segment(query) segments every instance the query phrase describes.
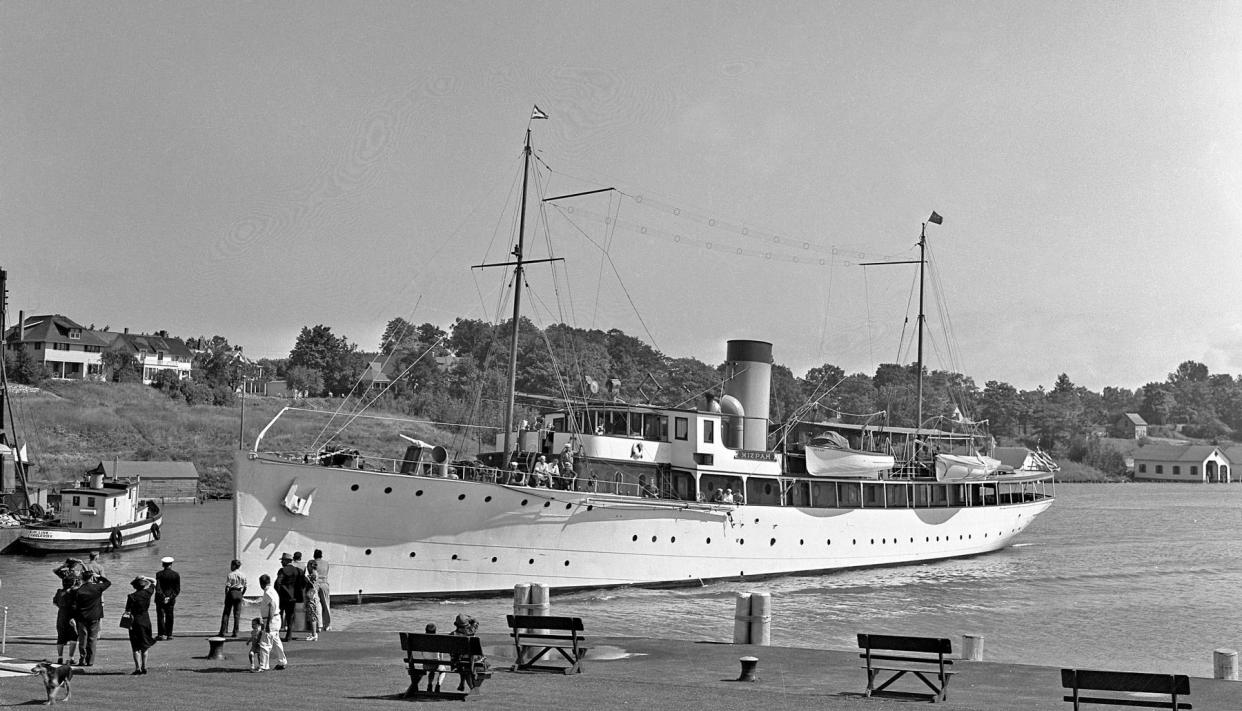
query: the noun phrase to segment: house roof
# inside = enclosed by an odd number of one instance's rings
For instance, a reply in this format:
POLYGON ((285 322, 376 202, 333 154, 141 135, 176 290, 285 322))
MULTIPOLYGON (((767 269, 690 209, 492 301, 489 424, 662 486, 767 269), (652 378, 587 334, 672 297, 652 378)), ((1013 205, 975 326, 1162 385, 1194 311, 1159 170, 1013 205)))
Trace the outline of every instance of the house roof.
POLYGON ((1236 465, 1242 466, 1242 445, 1232 445, 1222 450, 1227 458, 1236 465))
POLYGON ((107 339, 109 350, 116 350, 136 355, 142 351, 153 354, 163 351, 166 355, 181 357, 191 361, 193 353, 181 339, 158 335, 119 333, 105 331, 98 334, 107 339))
POLYGON ((361 375, 361 381, 370 382, 386 383, 391 382, 391 379, 385 371, 386 367, 392 369, 387 363, 382 363, 377 361, 373 361, 368 364, 366 371, 361 375))
POLYGON ((1139 414, 1135 413, 1125 413, 1124 416, 1127 419, 1133 424, 1139 426, 1145 426, 1149 425, 1145 421, 1139 414))
POLYGON ((121 477, 140 477, 144 479, 198 479, 198 472, 192 462, 163 461, 122 461, 103 461, 103 466, 109 477, 117 476, 118 471, 121 477))
MULTIPOLYGON (((45 342, 96 346, 105 347, 108 343, 99 337, 97 333, 88 329, 60 314, 53 314, 26 317, 22 334, 22 341, 45 342), (79 338, 71 339, 69 335, 71 331, 79 331, 79 338)), ((15 325, 4 333, 5 342, 16 341, 18 326, 15 325)))
POLYGON ((1220 448, 1210 445, 1149 445, 1134 450, 1133 455, 1135 460, 1178 462, 1201 462, 1207 459, 1213 452, 1220 448))

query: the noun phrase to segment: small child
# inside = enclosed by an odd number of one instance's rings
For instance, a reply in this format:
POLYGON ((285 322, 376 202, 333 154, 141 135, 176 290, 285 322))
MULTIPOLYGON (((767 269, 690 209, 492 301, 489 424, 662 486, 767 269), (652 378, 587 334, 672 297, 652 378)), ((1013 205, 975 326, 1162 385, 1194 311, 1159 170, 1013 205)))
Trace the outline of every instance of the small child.
MULTIPOLYGON (((424 667, 428 674, 428 681, 427 692, 439 692, 445 673, 446 666, 439 664, 425 664, 424 667)), ((437 634, 437 628, 434 623, 428 623, 425 628, 426 634, 437 634)), ((448 661, 445 654, 441 653, 436 653, 434 658, 444 661, 448 661)))
POLYGON ((257 672, 261 671, 261 644, 264 633, 263 626, 263 620, 259 617, 252 618, 252 626, 248 640, 248 644, 250 667, 250 672, 257 672))

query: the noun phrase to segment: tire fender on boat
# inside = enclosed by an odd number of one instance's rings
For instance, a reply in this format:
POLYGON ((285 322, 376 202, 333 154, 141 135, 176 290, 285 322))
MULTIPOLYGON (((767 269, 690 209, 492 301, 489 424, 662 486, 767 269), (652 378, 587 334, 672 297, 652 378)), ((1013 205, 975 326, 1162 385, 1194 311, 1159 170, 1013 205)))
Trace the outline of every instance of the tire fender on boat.
POLYGON ((37 518, 41 518, 44 516, 45 512, 43 508, 39 503, 33 503, 29 505, 28 511, 31 515, 37 518))
POLYGON ((152 523, 150 531, 153 540, 160 540, 161 536, 160 527, 158 523, 152 523))
POLYGON ((114 528, 109 537, 109 542, 112 550, 119 550, 121 547, 123 537, 120 528, 114 528))

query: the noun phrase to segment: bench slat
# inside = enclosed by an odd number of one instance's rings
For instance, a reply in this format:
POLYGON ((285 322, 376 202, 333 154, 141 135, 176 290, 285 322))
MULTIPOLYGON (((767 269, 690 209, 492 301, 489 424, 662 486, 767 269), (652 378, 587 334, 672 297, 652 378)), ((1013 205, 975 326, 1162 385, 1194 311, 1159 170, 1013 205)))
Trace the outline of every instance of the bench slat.
POLYGON ((400 632, 400 638, 403 651, 412 652, 483 655, 481 642, 478 637, 470 636, 448 635, 400 632))
POLYGON ((890 661, 896 661, 916 663, 936 665, 940 664, 949 665, 953 663, 952 659, 942 659, 938 657, 911 657, 891 655, 873 654, 862 653, 858 656, 863 659, 890 661))
POLYGON ((1190 693, 1188 675, 1179 675, 1073 669, 1061 669, 1063 687, 1107 691, 1129 691, 1186 695, 1190 693))
POLYGON ((951 640, 944 638, 931 638, 888 635, 860 634, 858 636, 858 647, 866 649, 879 649, 901 651, 946 654, 950 654, 952 650, 951 640))
MULTIPOLYGON (((1170 701, 1158 701, 1100 697, 1090 697, 1078 696, 1078 702, 1105 705, 1113 705, 1148 708, 1174 709, 1170 701)), ((1177 706, 1178 710, 1188 710, 1194 707, 1189 703, 1184 703, 1179 701, 1177 706)), ((1074 696, 1066 696, 1062 699, 1067 702, 1074 702, 1074 696)))
POLYGON ((574 617, 541 616, 523 615, 506 615, 509 627, 515 629, 520 628, 548 630, 584 631, 584 626, 581 618, 574 617))

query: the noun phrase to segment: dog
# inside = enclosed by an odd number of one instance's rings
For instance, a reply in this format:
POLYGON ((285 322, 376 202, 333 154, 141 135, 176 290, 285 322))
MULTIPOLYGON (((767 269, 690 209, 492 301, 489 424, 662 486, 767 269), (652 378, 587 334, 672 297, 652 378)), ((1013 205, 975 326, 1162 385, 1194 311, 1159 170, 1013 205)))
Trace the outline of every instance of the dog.
POLYGON ((42 677, 47 695, 46 705, 54 705, 57 701, 57 694, 63 687, 64 693, 63 700, 69 700, 71 695, 70 684, 74 671, 71 665, 58 665, 44 661, 35 666, 34 673, 42 677))

